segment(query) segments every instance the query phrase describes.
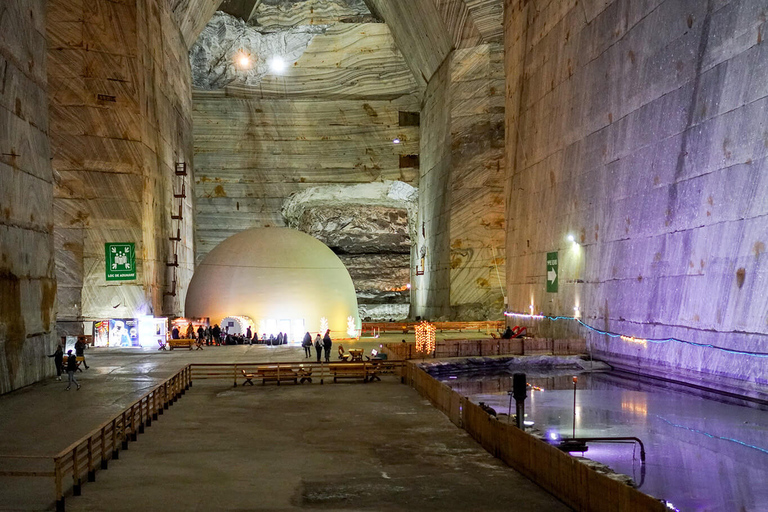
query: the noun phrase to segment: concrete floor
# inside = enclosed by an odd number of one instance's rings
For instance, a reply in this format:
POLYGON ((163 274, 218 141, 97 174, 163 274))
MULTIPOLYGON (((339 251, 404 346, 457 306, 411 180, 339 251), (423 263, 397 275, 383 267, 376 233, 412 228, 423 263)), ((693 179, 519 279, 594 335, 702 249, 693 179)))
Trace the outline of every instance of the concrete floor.
MULTIPOLYGON (((483 450, 476 442, 395 377, 383 377, 382 382, 233 387, 229 381, 197 381, 190 391, 110 464, 109 470, 97 472, 97 482, 84 484, 81 497, 67 496, 66 510, 362 510, 497 510, 550 511, 569 510, 563 504, 483 450)), ((86 353, 90 368, 78 376, 83 386, 80 391, 64 391, 66 384, 51 379, 0 398, 0 455, 53 455, 123 408, 182 365, 191 362, 302 361, 304 352, 298 347, 237 346, 166 352, 120 349, 93 349, 86 353)), ((53 489, 50 481, 19 478, 0 478, 0 510, 40 510, 52 505, 53 489)), ((368 352, 383 340, 354 342, 368 352)))

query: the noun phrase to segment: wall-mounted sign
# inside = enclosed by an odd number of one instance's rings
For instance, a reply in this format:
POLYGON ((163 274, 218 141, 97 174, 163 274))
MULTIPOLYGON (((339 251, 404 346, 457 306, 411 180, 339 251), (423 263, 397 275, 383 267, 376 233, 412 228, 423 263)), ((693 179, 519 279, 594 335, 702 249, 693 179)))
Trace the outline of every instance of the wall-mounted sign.
POLYGON ((136 280, 135 253, 135 247, 134 243, 105 243, 106 261, 106 281, 136 280))
POLYGON ((547 254, 546 271, 547 269, 546 278, 546 291, 550 293, 554 293, 558 292, 558 252, 549 252, 547 254))

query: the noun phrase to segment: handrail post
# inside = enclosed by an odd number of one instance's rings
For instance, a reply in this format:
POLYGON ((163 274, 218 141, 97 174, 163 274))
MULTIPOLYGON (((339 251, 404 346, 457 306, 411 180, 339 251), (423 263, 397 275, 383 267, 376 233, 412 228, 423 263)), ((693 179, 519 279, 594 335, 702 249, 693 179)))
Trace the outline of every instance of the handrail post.
POLYGON ((122 433, 121 437, 122 445, 122 449, 124 450, 128 449, 128 437, 126 421, 126 414, 123 410, 121 417, 121 429, 122 433))
POLYGON ((87 445, 87 462, 88 466, 87 481, 90 482, 95 482, 95 468, 93 464, 93 438, 92 436, 88 438, 87 445))
POLYGON ((56 501, 56 512, 65 512, 65 502, 63 494, 62 483, 62 478, 63 478, 61 466, 61 460, 60 457, 54 458, 55 487, 56 501))
POLYGON ((137 441, 137 436, 138 434, 136 426, 135 417, 135 409, 134 411, 135 404, 131 406, 130 413, 131 436, 131 441, 137 441))
POLYGON ((143 406, 143 402, 144 402, 143 398, 141 398, 138 403, 139 419, 139 433, 144 433, 144 425, 143 406))
POLYGON ((77 446, 72 450, 73 466, 73 496, 81 496, 81 484, 79 476, 78 455, 78 448, 77 446))
POLYGON ((104 470, 108 469, 108 464, 106 444, 106 426, 103 426, 101 430, 100 442, 101 444, 101 469, 104 470))
POLYGON ((237 364, 234 364, 233 371, 233 387, 237 387, 237 364))
POLYGON ((112 424, 112 441, 111 445, 112 449, 112 459, 117 460, 119 457, 119 451, 117 447, 117 419, 113 417, 112 424))

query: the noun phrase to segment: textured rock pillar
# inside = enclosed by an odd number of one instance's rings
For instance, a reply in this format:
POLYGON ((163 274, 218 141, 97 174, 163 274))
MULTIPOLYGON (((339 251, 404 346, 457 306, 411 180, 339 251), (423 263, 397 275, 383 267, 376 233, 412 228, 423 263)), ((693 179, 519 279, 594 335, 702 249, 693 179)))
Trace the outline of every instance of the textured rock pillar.
POLYGON ((504 137, 503 72, 501 44, 493 43, 472 46, 452 51, 429 81, 422 110, 421 164, 418 235, 418 246, 412 257, 412 266, 424 275, 415 275, 412 295, 412 315, 431 319, 474 320, 488 318, 501 318, 503 309, 503 285, 505 278, 504 178, 503 145, 504 137))
POLYGON ((0 6, 0 73, 2 86, 0 90, 0 394, 39 380, 54 372, 54 366, 45 355, 52 352, 55 345, 54 323, 56 286, 53 258, 53 211, 51 206, 53 189, 48 136, 48 112, 46 92, 45 0, 5 0, 0 6))
POLYGON ((181 301, 192 273, 192 164, 190 71, 186 46, 172 14, 164 4, 149 0, 72 2, 65 0, 50 0, 47 25, 50 65, 49 69, 53 165, 58 174, 55 194, 57 275, 61 285, 58 303, 60 325, 65 330, 77 330, 81 320, 115 317, 131 317, 141 314, 173 314, 181 311, 181 301), (134 242, 136 249, 137 280, 107 282, 105 276, 105 246, 106 242, 134 242), (176 162, 187 163, 187 178, 173 175, 176 162), (181 242, 173 245, 168 236, 176 234, 180 229, 181 242), (179 261, 176 272, 166 267, 166 261, 179 261), (170 219, 181 211, 183 221, 170 219), (173 198, 184 190, 187 198, 173 198))
POLYGON ((419 186, 419 220, 417 226, 418 239, 417 250, 412 253, 414 268, 418 270, 412 285, 411 311, 414 317, 435 319, 447 317, 450 313, 450 177, 451 155, 450 124, 450 54, 428 83, 421 115, 421 158, 419 186))
POLYGON ((536 328, 545 336, 569 330, 587 336, 596 356, 635 370, 706 381, 711 385, 765 395, 765 359, 737 352, 768 352, 768 255, 768 174, 766 170, 768 87, 768 52, 765 2, 656 0, 644 3, 612 1, 555 5, 548 1, 505 1, 509 178, 508 241, 510 309, 526 313, 532 303, 535 311, 553 315, 572 315, 578 306, 583 321, 597 328, 640 338, 660 339, 658 343, 609 337, 581 329, 574 321, 542 322, 536 328), (546 293, 546 253, 559 251, 559 292, 546 293), (672 341, 676 338, 710 347, 672 341), (572 234, 579 246, 566 241, 572 234))

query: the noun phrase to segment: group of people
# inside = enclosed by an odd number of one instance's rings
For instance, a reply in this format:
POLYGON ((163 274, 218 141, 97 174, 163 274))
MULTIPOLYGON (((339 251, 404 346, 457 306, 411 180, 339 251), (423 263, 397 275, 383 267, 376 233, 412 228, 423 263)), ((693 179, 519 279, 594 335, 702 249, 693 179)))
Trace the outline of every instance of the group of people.
POLYGON ((74 382, 78 391, 82 385, 76 380, 75 371, 83 371, 79 367, 79 360, 87 370, 89 367, 85 360, 84 351, 86 347, 86 343, 80 338, 75 344, 75 356, 70 348, 67 352, 67 360, 64 364, 64 349, 62 344, 57 345, 55 352, 47 357, 53 357, 57 372, 57 380, 62 381, 61 374, 66 370, 68 377, 68 383, 66 390, 70 389, 74 382))
POLYGON ((324 350, 325 362, 330 362, 330 354, 332 346, 332 341, 330 335, 330 331, 328 328, 323 337, 318 333, 313 343, 312 338, 309 332, 305 333, 302 343, 305 353, 305 358, 310 358, 313 345, 316 351, 316 359, 318 363, 321 362, 321 357, 324 350))
MULTIPOLYGON (((193 325, 190 323, 186 329, 185 334, 185 339, 196 339, 198 344, 211 345, 231 345, 254 344, 263 344, 273 346, 287 344, 289 340, 288 334, 280 332, 276 335, 272 334, 268 335, 265 332, 261 337, 248 326, 245 334, 230 334, 227 329, 222 330, 218 324, 204 327, 200 325, 195 332, 193 325)), ((172 339, 180 339, 181 331, 175 325, 171 333, 172 339)))

